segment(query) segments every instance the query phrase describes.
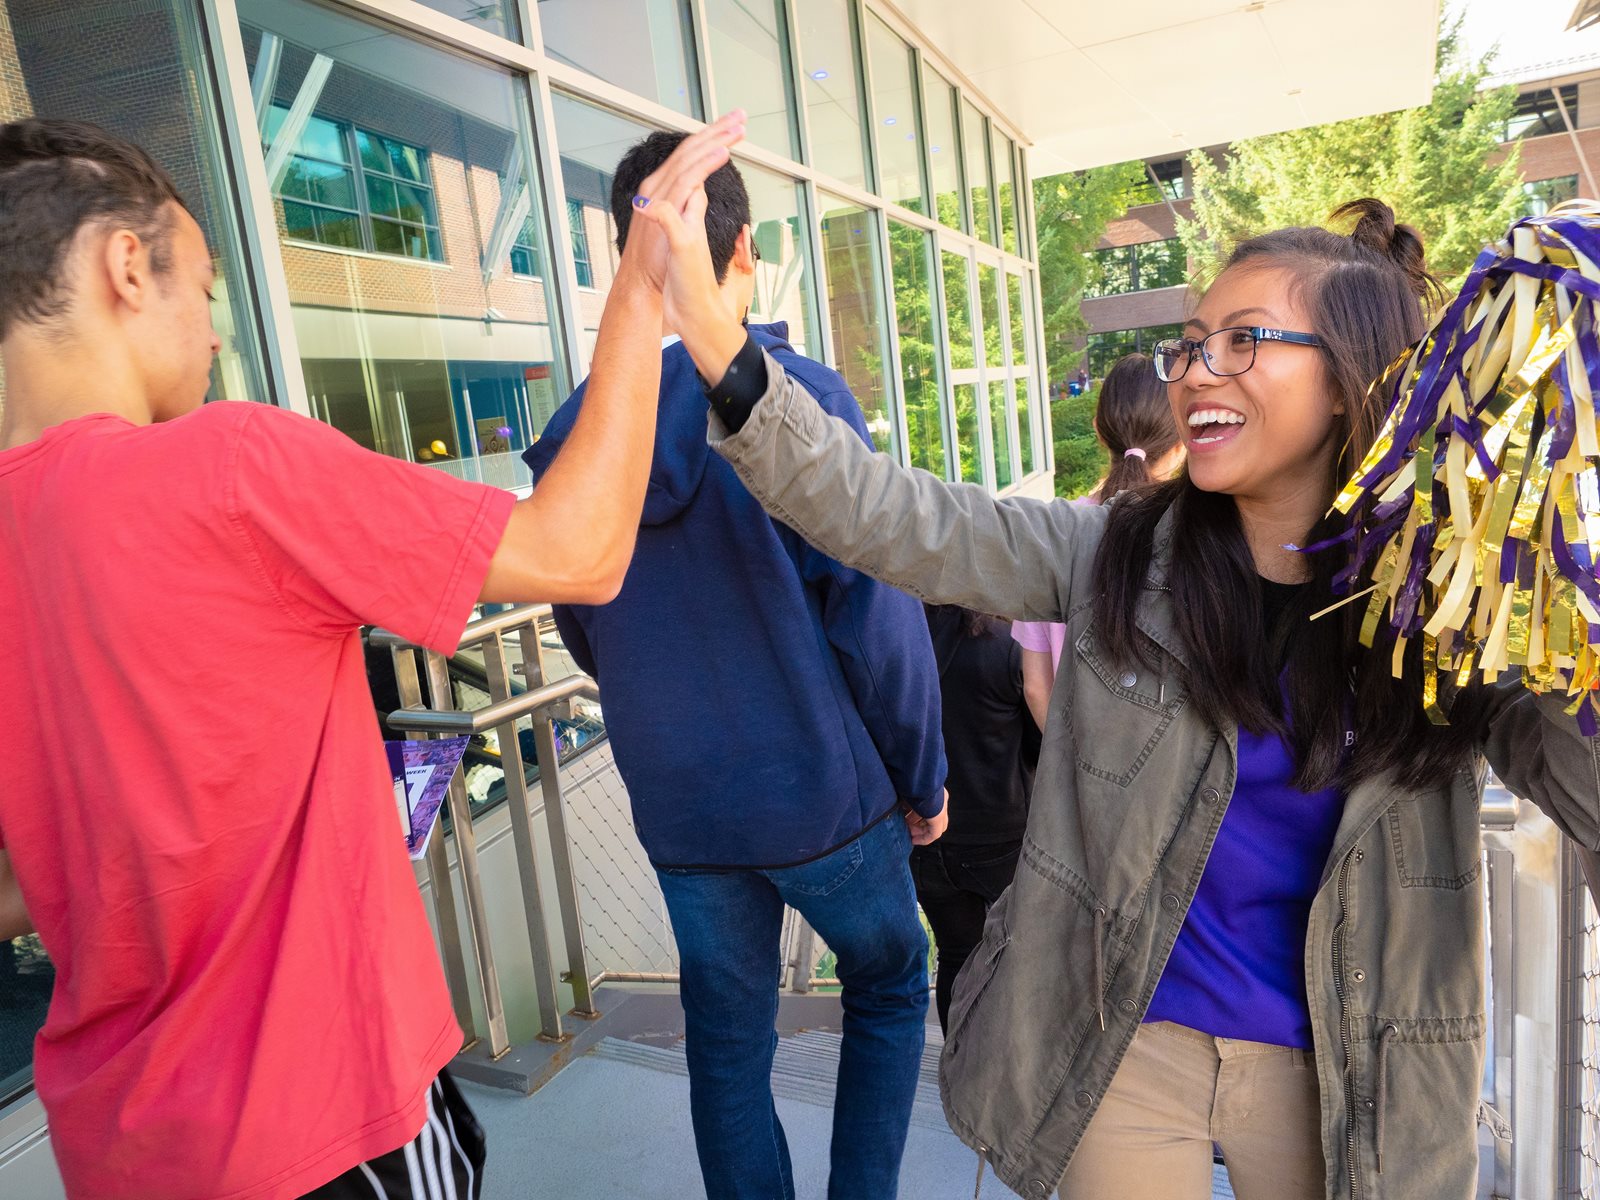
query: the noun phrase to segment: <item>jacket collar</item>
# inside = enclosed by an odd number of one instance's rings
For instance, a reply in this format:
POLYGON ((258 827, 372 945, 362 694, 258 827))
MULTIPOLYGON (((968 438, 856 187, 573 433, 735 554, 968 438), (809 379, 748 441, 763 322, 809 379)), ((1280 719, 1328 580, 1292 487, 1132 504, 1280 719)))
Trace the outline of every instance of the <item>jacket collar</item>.
POLYGON ((1142 596, 1135 614, 1135 624, 1139 630, 1187 668, 1191 664, 1190 656, 1177 630, 1170 586, 1171 548, 1175 519, 1170 507, 1159 520, 1153 535, 1153 550, 1142 596))

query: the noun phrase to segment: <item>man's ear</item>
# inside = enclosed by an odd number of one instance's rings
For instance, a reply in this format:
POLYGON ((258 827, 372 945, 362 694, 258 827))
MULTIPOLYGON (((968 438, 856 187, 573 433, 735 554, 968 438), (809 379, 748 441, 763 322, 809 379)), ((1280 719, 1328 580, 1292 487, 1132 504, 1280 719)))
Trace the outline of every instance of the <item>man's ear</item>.
POLYGON ((103 280, 90 283, 104 283, 119 302, 138 313, 148 304, 154 283, 154 275, 148 245, 131 229, 119 228, 106 238, 99 255, 95 256, 103 273, 103 280))
POLYGON ((757 260, 755 256, 753 227, 747 223, 741 230, 735 245, 731 264, 742 273, 754 274, 757 260))

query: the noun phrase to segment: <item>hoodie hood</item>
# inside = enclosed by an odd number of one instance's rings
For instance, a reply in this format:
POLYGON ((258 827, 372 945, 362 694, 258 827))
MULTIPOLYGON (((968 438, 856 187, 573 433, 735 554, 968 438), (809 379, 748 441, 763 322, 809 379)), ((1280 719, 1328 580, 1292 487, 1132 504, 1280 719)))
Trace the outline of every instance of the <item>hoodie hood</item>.
MULTIPOLYGON (((702 482, 711 454, 706 435, 707 403, 702 385, 689 353, 680 340, 662 350, 662 369, 652 466, 640 525, 657 526, 676 519, 693 499, 702 482)), ((556 411, 540 439, 522 455, 537 483, 554 460, 575 423, 588 380, 556 411)), ((764 350, 794 352, 789 344, 787 323, 780 322, 767 325, 749 324, 749 332, 764 350)))

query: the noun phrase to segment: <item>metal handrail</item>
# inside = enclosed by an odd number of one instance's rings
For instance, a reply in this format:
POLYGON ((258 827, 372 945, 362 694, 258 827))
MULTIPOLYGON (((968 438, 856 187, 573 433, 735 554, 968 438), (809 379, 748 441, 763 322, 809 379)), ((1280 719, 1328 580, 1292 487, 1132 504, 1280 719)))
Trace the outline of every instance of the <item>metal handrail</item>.
POLYGON ((470 711, 447 709, 399 709, 387 715, 386 721, 393 730, 408 733, 435 733, 455 736, 477 734, 548 708, 564 700, 577 696, 599 700, 599 690, 594 680, 583 674, 574 674, 561 680, 470 711))
MULTIPOLYGON (((481 645, 490 704, 472 712, 456 709, 447 658, 386 629, 370 630, 368 643, 391 651, 401 707, 386 717, 389 727, 413 739, 498 732, 523 910, 542 1040, 564 1041, 557 982, 571 983, 574 1015, 591 1018, 595 1013, 565 812, 553 718, 562 702, 576 696, 599 697, 596 682, 580 673, 546 684, 539 624, 551 617, 550 605, 522 605, 472 621, 458 642, 457 651, 481 645), (543 812, 554 870, 554 891, 570 969, 558 973, 545 922, 544 885, 518 723, 532 717, 543 812), (513 669, 505 636, 520 630, 520 663, 513 669), (513 675, 521 672, 528 690, 514 693, 513 675), (423 680, 427 685, 429 705, 423 701, 423 680)), ((434 837, 425 856, 433 890, 441 953, 459 1023, 471 1033, 469 1047, 481 1038, 472 1008, 468 958, 462 936, 463 925, 471 946, 471 966, 484 1007, 489 1056, 497 1060, 510 1049, 503 992, 490 934, 488 905, 463 770, 456 769, 447 796, 456 850, 456 871, 452 871, 442 837, 434 837), (458 899, 465 921, 458 923, 458 899)))

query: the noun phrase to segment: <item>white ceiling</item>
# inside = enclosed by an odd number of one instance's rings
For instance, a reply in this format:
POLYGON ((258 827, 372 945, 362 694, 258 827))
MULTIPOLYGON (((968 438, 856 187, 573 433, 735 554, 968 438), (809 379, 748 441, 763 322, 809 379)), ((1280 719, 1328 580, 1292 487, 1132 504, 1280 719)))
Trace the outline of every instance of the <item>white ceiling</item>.
POLYGON ((1034 143, 1030 166, 1035 176, 1138 158, 1172 154, 1246 137, 1426 103, 1432 88, 1439 0, 919 0, 896 0, 897 7, 1034 143))

